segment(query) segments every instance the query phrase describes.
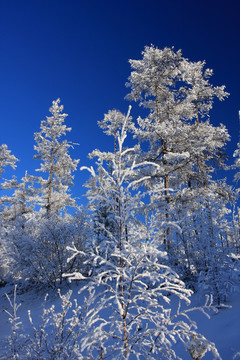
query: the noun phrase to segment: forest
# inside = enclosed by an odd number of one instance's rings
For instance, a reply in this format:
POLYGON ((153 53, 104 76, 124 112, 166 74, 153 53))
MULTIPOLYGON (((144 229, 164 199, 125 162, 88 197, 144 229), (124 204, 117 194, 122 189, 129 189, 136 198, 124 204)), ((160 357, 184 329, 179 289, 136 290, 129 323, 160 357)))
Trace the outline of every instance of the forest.
POLYGON ((198 332, 196 323, 191 320, 191 312, 195 309, 181 304, 190 304, 192 293, 203 297, 202 306, 196 309, 207 314, 224 308, 235 291, 239 290, 240 262, 240 209, 238 205, 240 170, 240 142, 230 161, 226 158, 225 150, 230 138, 227 128, 223 124, 213 125, 210 114, 215 101, 226 99, 229 95, 224 86, 214 86, 211 82, 212 70, 202 61, 194 62, 182 56, 182 52, 167 47, 160 49, 152 45, 144 48, 140 60, 130 60, 131 72, 126 84, 128 90, 126 112, 109 110, 98 123, 100 130, 112 139, 112 151, 93 150, 89 155, 93 166, 86 166, 78 159, 72 159, 71 151, 75 144, 68 139, 72 129, 68 127, 63 105, 59 98, 53 101, 45 120, 41 120, 40 131, 34 134, 35 144, 33 154, 38 167, 33 175, 26 172, 23 178, 7 177, 8 168, 16 169, 18 160, 5 143, 0 146, 0 176, 1 186, 0 209, 0 283, 3 288, 11 286, 14 301, 7 295, 12 311, 7 309, 12 328, 8 346, 8 359, 72 359, 181 359, 174 347, 177 340, 181 341, 192 359, 202 359, 209 350, 215 360, 221 358, 214 344, 198 332), (17 313, 17 293, 28 293, 32 288, 42 292, 51 289, 57 292, 62 302, 62 311, 56 314, 54 307, 44 308, 39 329, 34 324, 29 311, 29 320, 32 325, 32 334, 19 336, 19 319, 17 313), (86 187, 87 206, 83 205, 70 193, 73 185, 86 187), (71 300, 71 289, 63 296, 61 292, 72 284, 77 284, 81 301, 71 300), (84 184, 74 184, 75 171, 89 172, 89 180, 84 184), (235 171, 235 186, 228 184, 226 178, 219 176, 231 169, 235 171), (135 102, 138 106, 139 115, 136 119, 130 114, 135 102), (50 334, 50 324, 55 331, 50 334))

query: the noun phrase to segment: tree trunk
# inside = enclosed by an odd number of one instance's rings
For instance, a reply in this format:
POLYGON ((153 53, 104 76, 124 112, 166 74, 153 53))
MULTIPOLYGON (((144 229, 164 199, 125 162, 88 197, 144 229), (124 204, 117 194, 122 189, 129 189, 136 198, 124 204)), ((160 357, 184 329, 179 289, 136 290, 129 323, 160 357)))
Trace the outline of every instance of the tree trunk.
POLYGON ((51 163, 49 176, 48 183, 48 188, 47 203, 46 205, 47 213, 50 213, 51 209, 52 194, 52 190, 53 174, 53 159, 54 161, 53 152, 53 147, 51 150, 51 163))

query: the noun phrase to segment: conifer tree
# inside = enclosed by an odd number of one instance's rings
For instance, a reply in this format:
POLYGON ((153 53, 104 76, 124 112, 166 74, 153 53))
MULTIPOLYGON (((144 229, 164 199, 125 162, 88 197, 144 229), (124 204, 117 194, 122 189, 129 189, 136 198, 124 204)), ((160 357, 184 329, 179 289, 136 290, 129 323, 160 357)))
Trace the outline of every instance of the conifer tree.
POLYGON ((73 147, 72 143, 66 140, 62 140, 62 137, 66 135, 67 132, 71 131, 71 128, 67 127, 64 123, 67 114, 63 113, 63 107, 60 103, 60 99, 53 101, 52 106, 49 110, 52 115, 41 122, 41 131, 34 134, 37 145, 33 148, 38 152, 33 158, 42 160, 40 168, 36 170, 48 174, 46 179, 40 177, 39 180, 41 187, 40 191, 42 199, 41 204, 42 208, 45 208, 48 214, 52 211, 59 211, 63 209, 67 206, 73 206, 75 203, 69 192, 69 187, 73 185, 73 177, 72 172, 76 170, 79 160, 72 160, 69 154, 69 149, 73 147))
MULTIPOLYGON (((9 251, 10 245, 7 239, 7 229, 9 225, 8 222, 8 215, 5 214, 9 212, 9 202, 11 205, 11 196, 5 193, 3 196, 1 193, 0 202, 0 261, 0 284, 5 281, 5 277, 6 277, 9 271, 9 266, 11 262, 11 256, 9 251)), ((11 152, 6 144, 2 144, 0 147, 0 190, 4 190, 9 189, 6 185, 9 181, 13 184, 10 189, 13 189, 16 184, 16 179, 14 178, 8 181, 7 179, 3 178, 3 173, 5 172, 5 168, 9 166, 13 169, 17 168, 16 167, 16 163, 18 160, 11 152)))
POLYGON ((210 186, 214 182, 212 175, 216 164, 224 168, 224 148, 230 137, 225 126, 213 126, 209 121, 209 114, 215 98, 222 100, 228 96, 223 85, 214 87, 209 81, 213 71, 209 69, 204 70, 205 62, 191 62, 182 56, 181 51, 175 52, 173 48, 158 49, 153 46, 146 46, 143 52, 141 60, 129 60, 132 70, 127 86, 132 89, 126 98, 139 102, 140 105, 149 110, 149 114, 144 118, 139 117, 135 133, 141 143, 147 142, 150 147, 143 146, 142 157, 146 160, 156 163, 159 167, 150 167, 149 178, 146 185, 150 191, 151 206, 157 209, 162 222, 167 224, 165 234, 165 244, 174 264, 179 256, 178 250, 179 246, 178 240, 182 237, 186 265, 190 268, 190 250, 193 238, 198 235, 199 231, 196 227, 201 219, 197 214, 199 207, 204 207, 209 222, 205 224, 210 234, 212 226, 216 220, 213 216, 210 201, 212 188, 225 195, 223 182, 210 186), (175 230, 170 224, 177 220, 179 227, 175 230), (160 194, 163 187, 165 196, 161 198, 160 194), (200 205, 197 199, 204 196, 200 205))
MULTIPOLYGON (((16 188, 17 184, 16 178, 14 177, 10 180, 5 179, 1 176, 5 172, 5 168, 8 166, 12 167, 12 169, 16 169, 16 162, 19 161, 15 156, 11 154, 11 152, 6 144, 2 144, 0 147, 0 172, 1 190, 13 189, 16 188)), ((1 196, 0 201, 1 210, 3 211, 2 215, 2 219, 3 221, 5 217, 4 215, 4 211, 6 208, 2 205, 11 202, 11 197, 7 195, 3 195, 5 196, 1 196)))
POLYGON ((36 170, 47 174, 46 178, 25 174, 19 184, 15 179, 5 182, 5 188, 12 188, 15 180, 15 190, 11 198, 11 206, 6 209, 6 214, 12 226, 8 233, 9 245, 9 253, 12 259, 11 273, 13 277, 27 284, 47 284, 53 286, 57 283, 63 281, 63 272, 73 268, 73 263, 67 264, 67 254, 66 247, 74 242, 78 248, 85 245, 85 238, 81 241, 81 235, 76 232, 86 231, 78 221, 79 217, 70 216, 64 211, 67 206, 75 206, 75 202, 71 195, 69 190, 73 183, 73 177, 72 172, 76 170, 79 160, 72 160, 69 154, 69 149, 74 145, 62 138, 72 129, 63 124, 67 115, 63 113, 63 107, 60 103, 60 99, 56 99, 50 109, 51 116, 41 122, 41 131, 35 134, 37 156, 34 157, 41 160, 41 167, 36 170), (40 211, 37 209, 40 204, 40 211))

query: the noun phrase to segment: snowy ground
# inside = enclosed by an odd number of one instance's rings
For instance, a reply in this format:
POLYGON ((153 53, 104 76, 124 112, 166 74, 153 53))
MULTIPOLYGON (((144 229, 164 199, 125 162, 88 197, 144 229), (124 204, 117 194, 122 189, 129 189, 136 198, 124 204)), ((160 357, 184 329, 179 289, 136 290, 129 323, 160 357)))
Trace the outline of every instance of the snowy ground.
MULTIPOLYGON (((206 318, 204 315, 199 312, 193 312, 191 315, 191 319, 195 320, 198 326, 198 331, 204 335, 207 339, 215 343, 219 353, 223 360, 232 360, 234 355, 240 351, 240 293, 237 293, 232 296, 231 302, 227 305, 231 305, 231 308, 222 309, 217 313, 212 315, 210 319, 206 318)), ((201 305, 201 301, 197 294, 192 296, 191 306, 197 306, 201 305)), ((212 360, 213 358, 212 353, 207 353, 204 358, 204 360, 212 360)), ((184 360, 191 359, 186 353, 182 352, 181 355, 184 360)))
MULTIPOLYGON (((236 293, 232 297, 230 304, 232 308, 222 309, 216 314, 213 315, 209 321, 201 312, 195 312, 191 314, 191 318, 197 322, 199 332, 203 334, 207 339, 215 343, 218 350, 223 360, 232 360, 234 355, 235 354, 240 351, 240 293, 236 293)), ((28 318, 27 311, 30 309, 35 324, 39 323, 42 310, 42 305, 45 295, 43 292, 30 291, 24 294, 19 294, 16 302, 21 303, 21 307, 19 308, 18 315, 21 319, 23 326, 26 331, 29 331, 31 327, 28 318)), ((0 319, 0 360, 9 360, 4 354, 6 350, 7 338, 10 332, 10 325, 8 321, 8 316, 3 309, 9 309, 9 305, 4 293, 11 290, 8 288, 0 288, 0 295, 1 306, 0 319)), ((57 310, 60 309, 60 301, 56 292, 50 292, 47 303, 47 307, 54 303, 57 310)), ((176 345, 177 354, 182 357, 183 360, 190 360, 191 358, 180 343, 176 345)), ((201 305, 202 301, 197 294, 192 296, 192 307, 201 305)), ((78 296, 77 291, 78 289, 76 285, 72 285, 73 293, 73 298, 78 296)), ((204 360, 212 360, 213 357, 211 353, 207 353, 204 358, 204 360)), ((61 292, 66 292, 67 288, 61 292)))

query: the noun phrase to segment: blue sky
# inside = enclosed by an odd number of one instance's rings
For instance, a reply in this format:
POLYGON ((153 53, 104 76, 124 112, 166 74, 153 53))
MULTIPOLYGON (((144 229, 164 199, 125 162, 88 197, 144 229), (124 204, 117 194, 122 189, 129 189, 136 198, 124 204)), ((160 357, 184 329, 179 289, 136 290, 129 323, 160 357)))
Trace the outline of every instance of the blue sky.
MULTIPOLYGON (((154 44, 160 48, 173 46, 177 49, 182 49, 183 55, 193 61, 206 60, 207 66, 214 69, 213 85, 226 85, 226 90, 232 94, 226 101, 215 103, 211 116, 211 122, 217 126, 220 122, 226 125, 232 138, 227 150, 230 160, 237 143, 239 134, 238 111, 240 107, 239 95, 240 73, 240 51, 239 47, 240 31, 240 2, 236 0, 225 1, 217 0, 167 0, 113 0, 43 0, 39 1, 27 0, 0 0, 0 68, 1 76, 0 89, 1 119, 0 144, 5 143, 20 160, 16 174, 20 178, 27 169, 31 174, 39 165, 39 161, 33 160, 34 132, 39 131, 41 120, 45 118, 52 101, 60 97, 66 113, 68 113, 67 124, 73 128, 67 139, 80 144, 71 155, 81 159, 80 166, 88 164, 87 154, 96 148, 109 150, 111 146, 110 141, 97 126, 97 121, 102 119, 107 110, 115 108, 126 113, 129 103, 124 98, 128 91, 125 86, 130 70, 128 59, 140 59, 145 45, 154 44)), ((82 192, 81 187, 88 176, 79 171, 76 175, 75 195, 82 192)), ((134 104, 133 115, 137 117, 140 109, 134 104)))

